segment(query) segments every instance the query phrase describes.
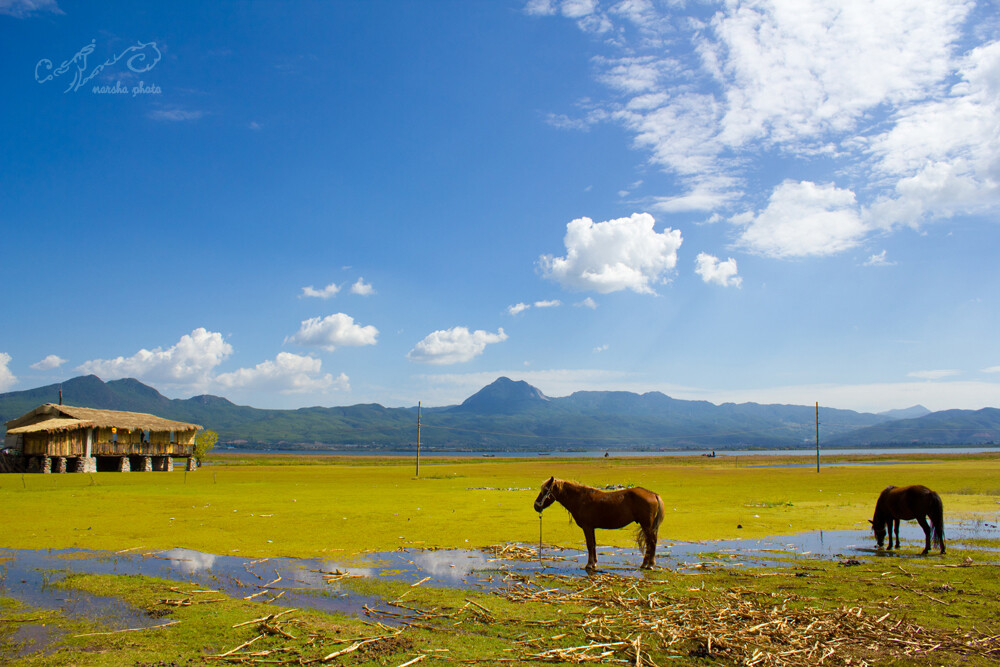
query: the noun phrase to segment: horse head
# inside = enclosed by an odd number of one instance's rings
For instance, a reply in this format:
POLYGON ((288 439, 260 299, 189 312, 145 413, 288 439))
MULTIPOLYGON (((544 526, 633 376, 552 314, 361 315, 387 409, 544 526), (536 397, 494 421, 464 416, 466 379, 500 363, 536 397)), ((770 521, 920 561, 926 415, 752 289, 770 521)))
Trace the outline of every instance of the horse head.
POLYGON ((557 488, 557 482, 554 477, 550 477, 542 486, 539 494, 534 501, 534 507, 535 511, 540 513, 556 500, 555 495, 557 488))
POLYGON ((868 520, 872 525, 873 532, 877 542, 877 545, 879 549, 883 548, 883 544, 887 531, 887 527, 884 521, 880 521, 877 523, 873 520, 868 520))

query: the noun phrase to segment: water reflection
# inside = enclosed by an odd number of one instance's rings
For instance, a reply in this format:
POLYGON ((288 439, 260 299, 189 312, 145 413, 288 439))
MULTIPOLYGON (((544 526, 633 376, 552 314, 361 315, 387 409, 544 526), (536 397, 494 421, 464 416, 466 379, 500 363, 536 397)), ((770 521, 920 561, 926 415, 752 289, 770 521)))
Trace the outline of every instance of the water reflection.
MULTIPOLYGON (((538 545, 522 545, 522 560, 499 559, 479 550, 402 551, 366 554, 367 563, 345 565, 332 560, 276 558, 252 559, 206 553, 180 548, 148 553, 111 553, 80 550, 30 550, 0 549, 0 596, 17 599, 34 608, 55 609, 68 616, 96 619, 109 629, 148 627, 164 622, 115 598, 93 595, 54 585, 70 573, 140 575, 182 582, 223 592, 232 597, 359 616, 382 602, 378 597, 355 593, 348 582, 351 578, 364 577, 441 586, 490 590, 507 586, 510 574, 564 574, 584 577, 585 551, 545 546, 536 560, 538 545)), ((673 570, 689 568, 783 566, 803 558, 849 558, 853 556, 891 555, 874 549, 874 540, 869 530, 825 531, 758 539, 693 542, 662 540, 656 553, 659 566, 673 570)), ((982 541, 1000 542, 1000 529, 993 517, 947 525, 949 556, 961 549, 964 540, 983 550, 982 541)), ((599 549, 598 564, 601 570, 642 577, 639 550, 605 547, 599 549)), ((922 531, 911 521, 905 529, 903 547, 894 557, 917 558, 923 545, 922 531)), ((52 630, 26 625, 15 638, 25 643, 25 650, 35 651, 52 637, 52 630)))
POLYGON ((157 554, 161 557, 169 560, 172 567, 183 573, 188 574, 211 571, 216 560, 217 556, 213 554, 204 553, 182 548, 176 548, 157 554))
POLYGON ((464 579, 474 571, 485 569, 488 565, 488 560, 482 552, 475 551, 449 550, 441 550, 439 551, 424 551, 413 557, 413 563, 418 569, 435 579, 453 584, 464 579))

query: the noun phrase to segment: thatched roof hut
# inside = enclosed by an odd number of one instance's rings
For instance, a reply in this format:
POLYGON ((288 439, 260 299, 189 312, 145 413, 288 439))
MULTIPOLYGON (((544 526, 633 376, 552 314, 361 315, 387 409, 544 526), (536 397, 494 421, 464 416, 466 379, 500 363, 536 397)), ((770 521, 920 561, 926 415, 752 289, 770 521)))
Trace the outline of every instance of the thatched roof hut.
POLYGON ((20 449, 25 457, 76 458, 87 460, 102 457, 155 457, 164 458, 193 456, 196 432, 202 429, 200 425, 165 419, 151 414, 97 409, 53 404, 49 403, 41 406, 16 419, 6 422, 8 447, 13 436, 15 449, 20 449))

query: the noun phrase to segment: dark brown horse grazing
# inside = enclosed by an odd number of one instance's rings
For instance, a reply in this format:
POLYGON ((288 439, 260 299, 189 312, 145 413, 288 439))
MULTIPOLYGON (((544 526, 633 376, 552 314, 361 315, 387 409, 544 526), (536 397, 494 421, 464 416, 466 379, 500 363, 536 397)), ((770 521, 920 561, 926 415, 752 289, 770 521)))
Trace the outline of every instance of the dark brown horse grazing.
POLYGON ((655 564, 655 551, 659 527, 664 517, 664 505, 659 495, 643 488, 636 487, 612 491, 606 491, 551 477, 542 486, 539 494, 534 503, 534 509, 540 513, 556 500, 568 510, 577 524, 583 530, 588 550, 588 560, 585 567, 589 572, 596 569, 596 548, 595 529, 617 529, 634 522, 640 526, 636 539, 645 552, 641 568, 650 570, 655 564))
POLYGON ((943 504, 937 493, 922 485, 902 487, 889 486, 881 492, 877 502, 873 518, 871 522, 878 546, 882 548, 884 538, 888 532, 888 550, 893 550, 893 528, 895 533, 895 547, 899 549, 899 521, 916 519, 925 534, 925 547, 922 554, 927 554, 931 544, 932 530, 924 516, 929 518, 933 527, 933 539, 940 547, 940 553, 945 554, 943 511, 943 504))

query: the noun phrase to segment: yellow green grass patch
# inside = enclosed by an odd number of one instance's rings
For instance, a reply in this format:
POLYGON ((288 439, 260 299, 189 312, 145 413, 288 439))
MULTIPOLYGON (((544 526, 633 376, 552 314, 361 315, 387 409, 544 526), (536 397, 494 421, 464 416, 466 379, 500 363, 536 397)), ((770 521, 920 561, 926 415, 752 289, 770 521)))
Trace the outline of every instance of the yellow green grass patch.
MULTIPOLYGON (((552 475, 596 486, 632 484, 652 489, 663 497, 667 514, 660 531, 660 540, 703 540, 774 535, 819 530, 866 530, 878 492, 888 484, 922 483, 938 491, 944 500, 946 523, 977 513, 996 513, 1000 508, 996 481, 1000 476, 1000 458, 992 456, 942 457, 925 464, 918 456, 901 463, 844 467, 802 468, 759 467, 781 461, 756 457, 689 458, 424 460, 418 478, 412 461, 385 459, 377 461, 314 457, 306 465, 287 458, 254 465, 212 465, 193 472, 0 475, 0 499, 5 509, 5 546, 14 548, 159 549, 182 547, 218 554, 336 558, 406 547, 464 548, 511 542, 537 544, 541 528, 544 543, 578 547, 583 536, 558 504, 544 512, 542 526, 531 504, 542 481, 552 475)), ((633 545, 632 530, 598 532, 599 545, 633 545)))

